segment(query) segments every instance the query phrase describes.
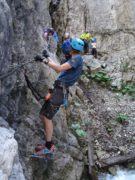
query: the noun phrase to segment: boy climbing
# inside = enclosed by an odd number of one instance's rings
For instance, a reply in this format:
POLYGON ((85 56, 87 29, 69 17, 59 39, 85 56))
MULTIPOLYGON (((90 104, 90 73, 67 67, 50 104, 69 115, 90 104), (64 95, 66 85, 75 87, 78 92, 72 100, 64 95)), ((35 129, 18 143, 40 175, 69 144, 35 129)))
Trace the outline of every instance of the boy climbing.
POLYGON ((44 58, 38 55, 34 58, 36 62, 37 61, 42 62, 44 63, 53 69, 57 72, 61 72, 57 79, 54 83, 54 87, 52 91, 51 89, 50 91, 46 97, 45 102, 41 109, 40 114, 40 119, 43 121, 46 138, 46 142, 45 145, 38 145, 35 149, 35 154, 41 156, 42 156, 48 152, 53 152, 54 150, 54 145, 52 142, 53 128, 53 124, 52 119, 63 103, 65 95, 64 96, 65 89, 68 90, 68 88, 74 84, 79 78, 81 74, 83 67, 83 60, 80 54, 83 51, 84 47, 84 42, 78 38, 71 40, 71 47, 70 54, 71 52, 71 57, 68 61, 61 65, 55 63, 49 56, 48 52, 44 49, 43 54, 44 58))

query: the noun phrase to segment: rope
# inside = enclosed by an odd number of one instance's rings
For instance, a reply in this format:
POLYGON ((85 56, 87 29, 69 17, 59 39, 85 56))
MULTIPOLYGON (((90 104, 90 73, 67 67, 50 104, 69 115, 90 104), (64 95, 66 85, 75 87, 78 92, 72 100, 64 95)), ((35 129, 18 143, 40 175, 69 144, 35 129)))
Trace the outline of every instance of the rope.
POLYGON ((35 61, 31 60, 30 61, 20 64, 19 64, 15 66, 14 67, 14 68, 11 67, 8 72, 4 74, 0 74, 0 80, 2 80, 6 78, 11 75, 24 66, 29 63, 33 63, 35 61), (11 69, 11 70, 10 71, 10 69, 11 69))
POLYGON ((44 98, 39 94, 39 93, 33 86, 28 77, 25 72, 24 77, 25 75, 25 79, 27 83, 27 84, 30 89, 32 93, 36 99, 38 101, 44 98))

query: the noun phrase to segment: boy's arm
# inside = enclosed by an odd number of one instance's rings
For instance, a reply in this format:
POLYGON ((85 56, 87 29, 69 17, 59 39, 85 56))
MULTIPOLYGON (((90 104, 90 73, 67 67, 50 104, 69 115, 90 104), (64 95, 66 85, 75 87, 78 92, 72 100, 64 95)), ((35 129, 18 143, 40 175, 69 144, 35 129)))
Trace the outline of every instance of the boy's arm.
MULTIPOLYGON (((72 65, 71 67, 70 63, 67 62, 61 65, 57 64, 49 57, 48 58, 47 57, 48 61, 47 65, 53 69, 57 72, 61 72, 72 68, 72 65)), ((46 58, 45 60, 42 61, 46 63, 46 58)))

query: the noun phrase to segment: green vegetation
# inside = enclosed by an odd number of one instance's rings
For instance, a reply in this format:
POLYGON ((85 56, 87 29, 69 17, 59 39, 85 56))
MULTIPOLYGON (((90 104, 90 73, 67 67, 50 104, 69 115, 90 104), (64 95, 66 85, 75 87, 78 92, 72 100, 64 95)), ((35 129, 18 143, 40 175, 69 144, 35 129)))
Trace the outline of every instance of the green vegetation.
POLYGON ((134 99, 135 101, 135 84, 133 83, 126 83, 122 82, 121 87, 121 89, 119 91, 123 94, 127 94, 131 96, 133 101, 134 99))
POLYGON ((113 131, 112 127, 107 127, 106 129, 108 133, 111 133, 113 131))
POLYGON ((100 71, 96 73, 91 75, 91 78, 102 85, 109 86, 111 82, 112 79, 108 76, 106 72, 100 71))
POLYGON ((81 75, 82 78, 87 77, 88 79, 92 79, 100 84, 100 85, 105 86, 110 86, 111 84, 111 80, 112 80, 109 76, 108 74, 107 76, 107 73, 103 71, 100 71, 92 74, 86 71, 82 73, 84 74, 81 75))
POLYGON ((119 113, 116 119, 118 122, 122 124, 128 121, 128 115, 125 113, 119 113))
POLYGON ((91 77, 91 73, 87 71, 86 71, 81 75, 86 77, 89 78, 91 77))
POLYGON ((113 87, 115 86, 111 87, 111 90, 115 92, 119 92, 123 94, 124 96, 124 94, 128 94, 132 96, 135 95, 135 85, 134 85, 131 83, 127 83, 122 81, 121 84, 121 88, 120 86, 119 90, 117 86, 113 87))
POLYGON ((121 91, 122 94, 126 94, 133 90, 133 85, 131 84, 124 83, 122 82, 120 91, 121 91))
MULTIPOLYGON (((135 83, 131 82, 127 82, 129 83, 122 81, 121 82, 121 86, 119 89, 116 85, 115 87, 111 85, 111 81, 112 81, 111 77, 109 75, 108 76, 106 72, 102 71, 101 71, 91 74, 90 73, 86 71, 87 72, 83 72, 82 77, 82 78, 87 77, 89 79, 91 79, 99 83, 101 86, 106 87, 115 92, 118 92, 124 94, 122 95, 126 94, 130 95, 133 101, 134 99, 135 101, 135 83)), ((127 62, 124 66, 123 64, 123 71, 126 72, 129 65, 127 62)))
POLYGON ((80 124, 78 123, 74 123, 76 124, 72 124, 71 127, 79 138, 85 138, 86 136, 86 131, 85 131, 82 129, 80 124))
POLYGON ((80 129, 76 129, 76 133, 79 137, 84 138, 86 137, 86 132, 84 130, 80 129))

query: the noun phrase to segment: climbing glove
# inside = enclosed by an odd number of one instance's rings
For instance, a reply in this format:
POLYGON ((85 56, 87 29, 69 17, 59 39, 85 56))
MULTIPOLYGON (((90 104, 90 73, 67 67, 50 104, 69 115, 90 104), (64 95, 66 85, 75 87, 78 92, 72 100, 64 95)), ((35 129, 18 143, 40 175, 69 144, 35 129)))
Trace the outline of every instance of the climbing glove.
POLYGON ((44 58, 39 55, 36 55, 34 58, 35 62, 36 61, 42 62, 44 58))
POLYGON ((47 51, 48 50, 43 50, 42 55, 46 58, 50 57, 47 51))

